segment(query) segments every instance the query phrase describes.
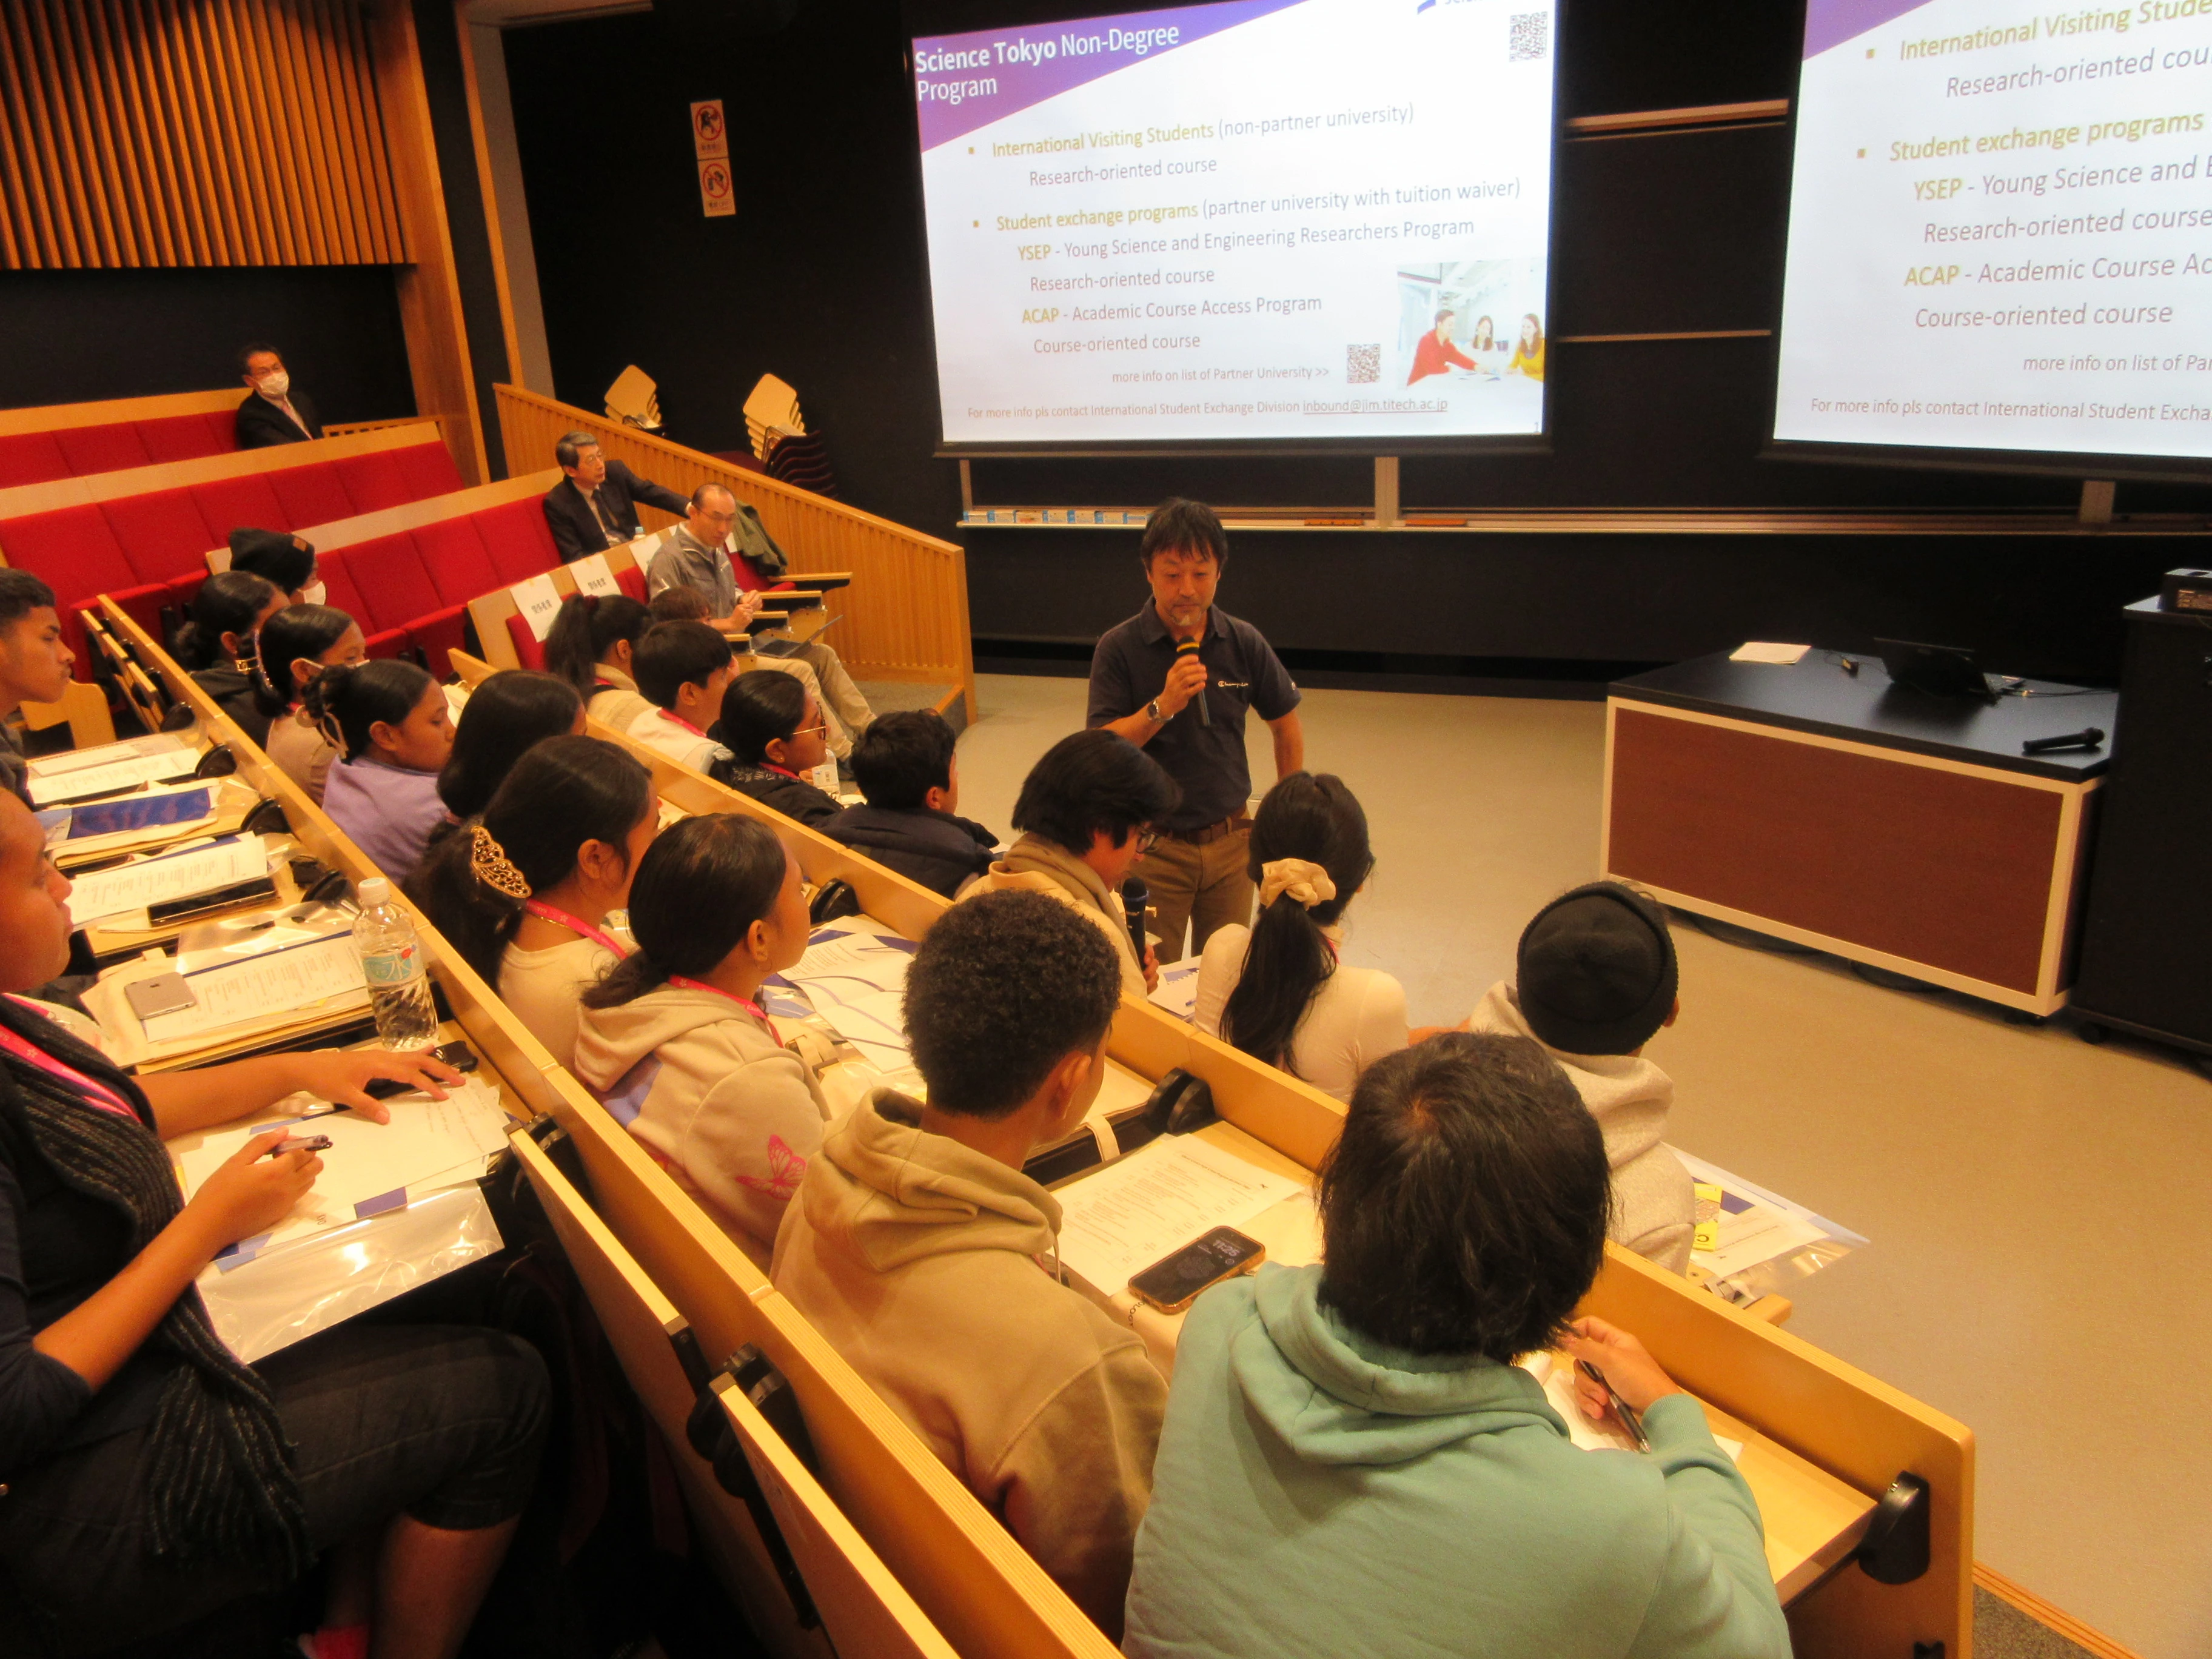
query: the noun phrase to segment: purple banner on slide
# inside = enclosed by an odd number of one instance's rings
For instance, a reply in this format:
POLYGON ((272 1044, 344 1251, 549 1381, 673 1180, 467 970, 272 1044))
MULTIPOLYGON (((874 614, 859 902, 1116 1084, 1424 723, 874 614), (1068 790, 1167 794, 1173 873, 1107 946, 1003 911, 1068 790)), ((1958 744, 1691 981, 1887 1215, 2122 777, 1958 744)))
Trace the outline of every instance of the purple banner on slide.
POLYGON ((1809 0, 1803 56, 1808 59, 1929 3, 1929 0, 1809 0))
POLYGON ((921 148, 926 151, 1078 86, 1297 3, 1301 0, 1220 0, 1219 3, 1179 7, 1069 22, 919 39, 913 45, 921 148))

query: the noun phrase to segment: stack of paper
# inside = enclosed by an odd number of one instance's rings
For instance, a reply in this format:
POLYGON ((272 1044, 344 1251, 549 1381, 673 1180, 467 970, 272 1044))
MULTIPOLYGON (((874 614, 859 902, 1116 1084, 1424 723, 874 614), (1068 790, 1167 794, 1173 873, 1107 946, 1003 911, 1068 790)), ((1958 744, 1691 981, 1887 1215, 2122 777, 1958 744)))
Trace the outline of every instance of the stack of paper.
POLYGON ((797 991, 846 1040, 880 1069, 890 1073, 908 1065, 908 1048, 902 1025, 902 1001, 904 980, 916 945, 867 918, 852 918, 815 930, 801 963, 769 982, 772 988, 797 991))
POLYGON ((1299 1182, 1269 1171, 1190 1134, 1160 1138, 1115 1164, 1055 1190, 1063 1214, 1059 1250, 1064 1265, 1103 1296, 1122 1291, 1133 1276, 1218 1226, 1240 1226, 1303 1189, 1299 1182))
POLYGON ((1200 963, 1194 959, 1161 966, 1158 986, 1149 993, 1148 1000, 1155 1006, 1187 1022, 1194 1019, 1200 963))
POLYGON ((233 836, 209 842, 198 842, 76 877, 70 904, 73 919, 79 926, 136 915, 141 929, 149 925, 143 915, 149 905, 211 892, 267 875, 268 858, 259 836, 233 836))
POLYGON ((157 780, 190 778, 198 761, 198 752, 173 735, 160 735, 60 755, 30 763, 26 781, 34 806, 43 807, 138 787, 157 780))
MULTIPOLYGON (((1676 1148, 1674 1153, 1698 1186, 1697 1237, 1691 1256, 1693 1275, 1709 1277, 1725 1291, 1731 1283, 1744 1285, 1753 1296, 1765 1292, 1867 1245, 1866 1238, 1773 1193, 1676 1148), (1790 1269, 1778 1274, 1769 1265, 1791 1259, 1790 1269)), ((1751 1300, 1749 1296, 1729 1296, 1730 1300, 1751 1300)))
POLYGON ((252 790, 234 779, 224 779, 157 787, 80 805, 42 810, 40 818, 47 826, 47 847, 64 869, 105 857, 169 843, 216 823, 226 811, 242 816, 256 799, 252 790))
POLYGON ((143 1022, 148 1041, 162 1044, 279 1014, 291 1014, 318 1008, 368 1006, 369 996, 350 935, 340 934, 261 952, 241 959, 185 971, 184 978, 196 997, 195 1006, 143 1022))

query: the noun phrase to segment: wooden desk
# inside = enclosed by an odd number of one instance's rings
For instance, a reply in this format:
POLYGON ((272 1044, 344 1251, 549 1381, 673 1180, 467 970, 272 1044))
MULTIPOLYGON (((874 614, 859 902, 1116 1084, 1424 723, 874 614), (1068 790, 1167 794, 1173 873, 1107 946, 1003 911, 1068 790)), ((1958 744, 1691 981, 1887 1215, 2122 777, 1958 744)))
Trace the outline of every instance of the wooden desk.
POLYGON ((1972 700, 1937 698, 1891 684, 1879 660, 1863 660, 1853 677, 1815 649, 1794 666, 1736 663, 1716 655, 1614 684, 1608 702, 1601 866, 1608 876, 1646 888, 1664 902, 2043 1016, 2064 1005, 2072 976, 2070 943, 2094 800, 2108 763, 2108 749, 2022 757, 2022 739, 2116 724, 2117 696, 2108 693, 1972 700))

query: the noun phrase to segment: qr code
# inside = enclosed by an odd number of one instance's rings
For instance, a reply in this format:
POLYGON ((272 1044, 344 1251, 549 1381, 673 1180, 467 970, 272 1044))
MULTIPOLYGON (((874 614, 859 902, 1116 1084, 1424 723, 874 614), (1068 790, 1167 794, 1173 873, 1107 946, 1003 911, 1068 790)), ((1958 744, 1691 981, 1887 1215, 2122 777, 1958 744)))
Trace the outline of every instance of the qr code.
POLYGON ((1346 383, 1352 385, 1375 384, 1380 380, 1380 343, 1347 345, 1346 383))
POLYGON ((1547 54, 1550 13, 1514 15, 1510 19, 1510 59, 1515 61, 1543 59, 1547 54))

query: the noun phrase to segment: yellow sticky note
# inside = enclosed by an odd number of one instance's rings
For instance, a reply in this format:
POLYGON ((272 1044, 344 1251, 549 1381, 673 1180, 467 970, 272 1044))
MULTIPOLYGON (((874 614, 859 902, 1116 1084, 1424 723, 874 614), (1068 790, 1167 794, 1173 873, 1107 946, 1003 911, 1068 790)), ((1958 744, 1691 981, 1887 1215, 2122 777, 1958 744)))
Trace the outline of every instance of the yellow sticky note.
POLYGON ((1693 1235, 1693 1249, 1710 1252, 1718 1247, 1718 1224, 1717 1220, 1697 1223, 1693 1235))

